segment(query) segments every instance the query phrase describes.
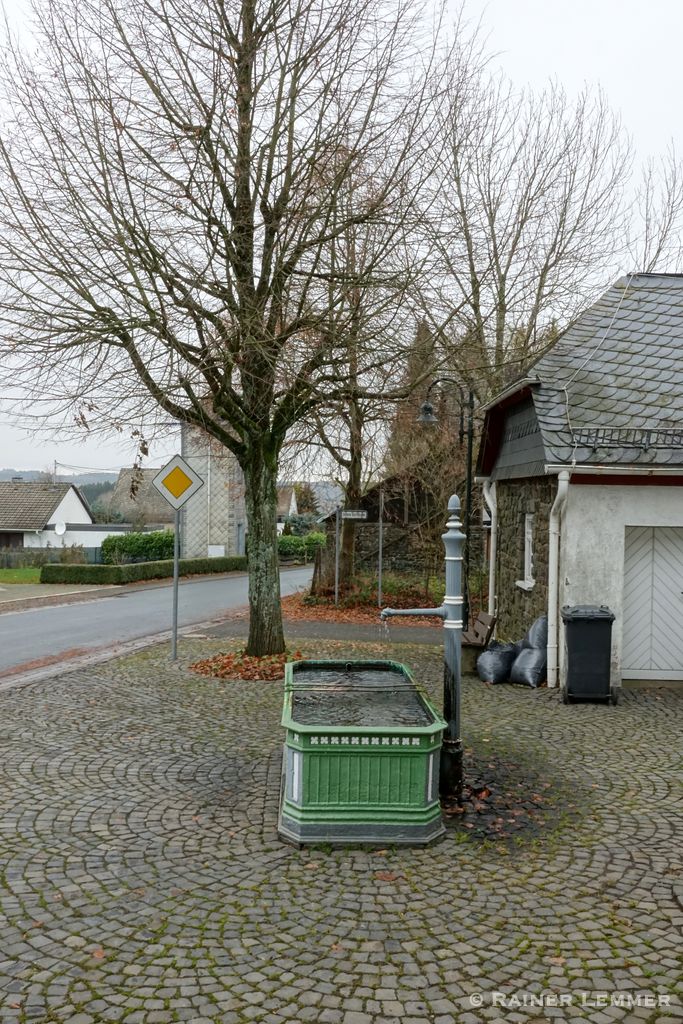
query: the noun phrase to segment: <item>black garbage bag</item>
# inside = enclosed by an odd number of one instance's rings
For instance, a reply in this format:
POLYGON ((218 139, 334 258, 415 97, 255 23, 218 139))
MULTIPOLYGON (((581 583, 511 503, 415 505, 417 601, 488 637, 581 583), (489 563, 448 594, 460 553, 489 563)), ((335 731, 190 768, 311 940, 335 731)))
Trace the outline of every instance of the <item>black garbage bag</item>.
POLYGON ((542 615, 534 621, 523 640, 523 647, 535 649, 544 649, 547 647, 548 633, 547 615, 542 615))
POLYGON ((511 667, 510 674, 510 682, 526 685, 533 688, 537 687, 546 680, 547 672, 547 655, 546 648, 534 648, 525 646, 516 657, 511 667))
POLYGON ((477 660, 477 669, 480 680, 496 684, 508 682, 512 666, 521 649, 521 643, 500 643, 494 640, 485 651, 480 654, 477 660))

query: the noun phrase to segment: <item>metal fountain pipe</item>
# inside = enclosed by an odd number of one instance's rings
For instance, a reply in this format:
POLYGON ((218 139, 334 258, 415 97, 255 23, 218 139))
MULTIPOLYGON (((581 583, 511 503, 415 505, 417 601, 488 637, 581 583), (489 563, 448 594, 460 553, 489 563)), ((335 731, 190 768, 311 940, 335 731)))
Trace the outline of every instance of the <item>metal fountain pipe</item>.
POLYGON ((440 617, 443 621, 444 631, 444 717, 447 722, 441 752, 440 777, 440 794, 443 799, 460 801, 462 794, 463 775, 462 770, 462 747, 460 723, 460 685, 461 675, 462 611, 463 604, 462 585, 463 544, 466 538, 460 529, 460 502, 457 495, 452 495, 448 503, 448 519, 445 532, 442 536, 445 549, 446 584, 444 602, 439 608, 411 609, 384 609, 381 614, 382 620, 394 616, 416 615, 440 617))
POLYGON ((445 618, 445 610, 443 606, 436 608, 422 609, 424 608, 408 609, 396 609, 386 608, 381 611, 380 616, 382 620, 395 616, 433 616, 445 618))

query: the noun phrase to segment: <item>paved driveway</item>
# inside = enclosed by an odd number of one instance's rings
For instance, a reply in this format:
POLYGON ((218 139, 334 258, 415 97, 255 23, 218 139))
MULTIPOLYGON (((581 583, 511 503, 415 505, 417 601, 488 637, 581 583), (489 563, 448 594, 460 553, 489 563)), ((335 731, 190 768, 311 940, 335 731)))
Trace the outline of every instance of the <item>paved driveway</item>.
MULTIPOLYGON (((157 1024, 174 1021, 351 1024, 564 1020, 669 1022, 683 1017, 675 986, 680 982, 683 915, 681 752, 683 748, 683 697, 675 691, 650 690, 628 695, 619 708, 560 704, 555 694, 466 683, 464 704, 468 746, 484 774, 508 763, 512 778, 531 778, 532 794, 520 782, 520 802, 555 798, 555 812, 517 833, 511 811, 511 839, 487 840, 458 822, 438 846, 421 850, 297 850, 279 843, 274 828, 278 790, 280 688, 278 684, 224 683, 194 677, 153 650, 140 655, 0 694, 0 1020, 99 1024, 108 1020, 157 1024), (564 818, 562 802, 576 810, 564 818)), ((390 653, 419 665, 423 676, 438 686, 438 657, 431 648, 405 647, 390 653)))

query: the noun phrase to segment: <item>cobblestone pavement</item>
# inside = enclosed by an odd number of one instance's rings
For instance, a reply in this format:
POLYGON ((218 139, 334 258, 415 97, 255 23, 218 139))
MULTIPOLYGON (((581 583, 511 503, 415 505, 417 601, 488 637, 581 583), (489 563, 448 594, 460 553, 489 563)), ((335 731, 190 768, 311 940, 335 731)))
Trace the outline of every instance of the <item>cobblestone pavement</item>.
MULTIPOLYGON (((168 665, 165 652, 152 651, 0 694, 3 727, 0 739, 0 1021, 154 1024, 176 1021, 279 1024, 310 1021, 326 1024, 434 1024, 563 1020, 680 1022, 683 1017, 680 998, 683 898, 681 753, 683 749, 683 692, 656 689, 628 694, 620 706, 562 705, 555 693, 465 683, 464 710, 467 746, 515 761, 580 809, 575 817, 558 815, 514 841, 481 841, 459 823, 432 849, 298 850, 280 843, 275 832, 280 746, 280 685, 210 681, 168 665), (565 1005, 532 1005, 545 990, 565 1005)), ((410 662, 436 686, 439 654, 431 647, 386 651, 410 662)), ((186 662, 217 645, 193 640, 181 648, 186 662)))

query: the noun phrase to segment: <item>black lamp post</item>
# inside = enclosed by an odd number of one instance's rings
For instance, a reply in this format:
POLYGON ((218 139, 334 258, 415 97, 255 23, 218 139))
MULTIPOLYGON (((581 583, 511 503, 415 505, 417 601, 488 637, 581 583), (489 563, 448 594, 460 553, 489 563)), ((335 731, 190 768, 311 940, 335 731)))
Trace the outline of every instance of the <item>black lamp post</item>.
POLYGON ((472 497, 474 417, 474 393, 470 388, 465 399, 465 391, 460 383, 451 378, 444 377, 435 379, 430 385, 424 401, 421 406, 417 421, 423 425, 434 426, 439 422, 429 398, 432 389, 439 383, 451 384, 458 389, 460 400, 459 444, 462 446, 465 437, 464 416, 467 407, 467 449, 466 472, 466 505, 464 517, 464 527, 465 539, 463 553, 463 626, 466 631, 469 627, 469 569, 472 497))

